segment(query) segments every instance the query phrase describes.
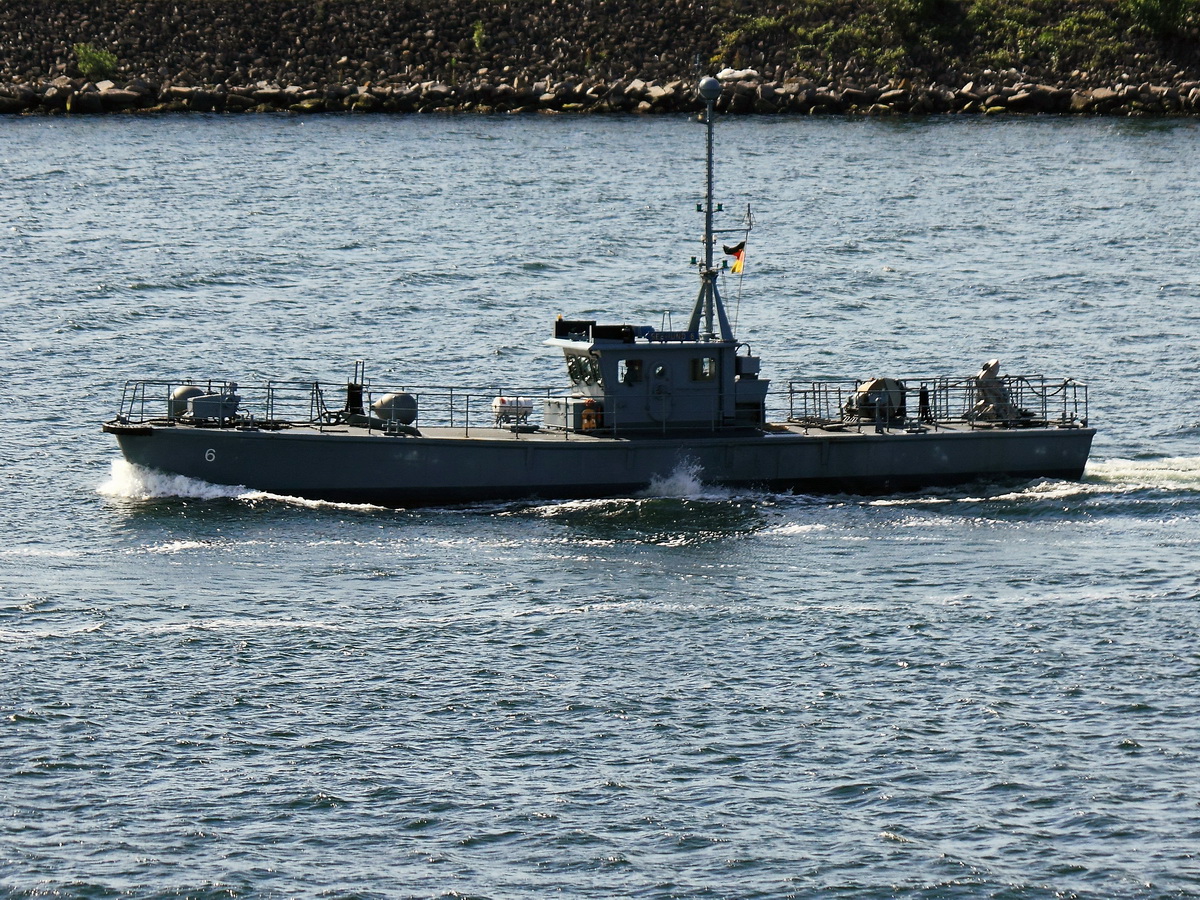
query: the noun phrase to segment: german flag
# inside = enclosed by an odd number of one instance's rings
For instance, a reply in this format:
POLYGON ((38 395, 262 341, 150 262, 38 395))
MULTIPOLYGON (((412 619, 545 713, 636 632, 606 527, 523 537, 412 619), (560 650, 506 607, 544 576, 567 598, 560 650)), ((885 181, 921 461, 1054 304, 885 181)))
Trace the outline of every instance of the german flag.
POLYGON ((745 251, 745 240, 733 246, 723 246, 723 250, 726 255, 733 256, 735 259, 731 267, 732 274, 741 274, 743 270, 745 251))

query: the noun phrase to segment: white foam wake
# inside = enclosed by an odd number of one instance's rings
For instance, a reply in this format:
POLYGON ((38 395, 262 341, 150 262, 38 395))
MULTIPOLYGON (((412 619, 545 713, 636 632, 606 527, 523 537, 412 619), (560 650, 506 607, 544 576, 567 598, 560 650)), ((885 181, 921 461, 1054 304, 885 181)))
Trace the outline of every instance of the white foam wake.
POLYGON ((260 491, 250 491, 239 496, 237 499, 250 502, 266 501, 317 510, 322 509, 331 509, 361 511, 387 511, 390 507, 367 503, 354 503, 320 500, 260 491))
POLYGON ((103 495, 120 499, 147 500, 173 497, 178 498, 201 499, 242 498, 254 493, 244 486, 215 485, 201 480, 179 475, 172 475, 143 468, 122 460, 113 460, 109 479, 99 486, 98 491, 103 495))
POLYGON ((700 464, 692 460, 683 460, 666 476, 653 476, 648 487, 636 495, 639 498, 663 498, 716 500, 727 499, 730 495, 728 491, 707 484, 702 480, 703 470, 700 464))
POLYGON ((1177 457, 1151 460, 1132 460, 1118 458, 1088 463, 1084 480, 1129 490, 1160 489, 1182 491, 1200 491, 1200 457, 1177 457))
POLYGON ((981 496, 974 493, 963 495, 952 489, 933 490, 922 495, 871 500, 868 505, 883 506, 927 506, 937 504, 968 504, 991 501, 1058 501, 1104 495, 1118 495, 1150 490, 1187 493, 1200 491, 1200 457, 1179 457, 1150 460, 1132 460, 1118 458, 1088 462, 1082 481, 1036 481, 1015 491, 981 496))
POLYGON ((233 499, 249 503, 267 501, 312 509, 379 510, 387 508, 371 504, 358 504, 309 499, 254 490, 244 486, 219 485, 184 476, 168 474, 140 467, 123 460, 113 460, 109 479, 98 487, 98 493, 115 498, 142 501, 165 498, 178 498, 212 500, 217 499, 233 499))

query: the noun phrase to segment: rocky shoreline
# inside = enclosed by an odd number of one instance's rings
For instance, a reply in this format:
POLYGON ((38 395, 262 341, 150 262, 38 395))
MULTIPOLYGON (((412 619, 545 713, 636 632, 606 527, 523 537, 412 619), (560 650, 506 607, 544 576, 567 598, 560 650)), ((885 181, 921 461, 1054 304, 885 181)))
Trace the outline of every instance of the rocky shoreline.
MULTIPOLYGON (((676 80, 663 84, 643 81, 531 82, 518 76, 510 82, 479 79, 454 85, 433 81, 416 84, 285 85, 264 81, 248 86, 155 84, 142 79, 94 82, 62 75, 48 81, 0 85, 0 114, 69 114, 203 112, 240 113, 285 111, 302 114, 337 112, 427 113, 434 112, 521 113, 680 113, 699 109, 692 80, 676 80)), ((733 114, 842 114, 874 116, 948 114, 1047 114, 1181 116, 1200 115, 1200 81, 1164 86, 1148 84, 1076 89, 1025 81, 1012 70, 955 88, 943 85, 821 85, 800 77, 777 83, 744 72, 726 75, 718 110, 733 114)))
MULTIPOLYGON (((773 25, 795 12, 778 0, 569 0, 445 0, 435 9, 410 0, 79 0, 60 8, 43 0, 8 0, 0 9, 0 114, 140 114, 189 111, 232 113, 270 112, 676 113, 698 109, 694 88, 700 72, 727 67, 719 110, 734 114, 924 115, 929 114, 1036 114, 1200 116, 1200 28, 1167 42, 1144 31, 1114 63, 1083 68, 1040 50, 1011 68, 973 64, 953 55, 886 69, 850 56, 803 58, 795 46, 795 31, 773 25), (112 71, 86 78, 77 48, 83 44, 112 55, 112 71)), ((870 0, 845 0, 844 16, 863 15, 870 0)), ((1054 15, 1069 16, 1074 4, 1110 0, 1047 0, 1067 4, 1054 15)))

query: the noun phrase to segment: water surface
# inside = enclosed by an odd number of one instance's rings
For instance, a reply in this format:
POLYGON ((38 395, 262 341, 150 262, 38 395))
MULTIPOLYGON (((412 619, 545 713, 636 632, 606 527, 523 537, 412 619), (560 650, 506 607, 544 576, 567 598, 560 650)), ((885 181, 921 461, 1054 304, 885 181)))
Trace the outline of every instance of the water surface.
POLYGON ((657 324, 692 305, 703 133, 691 120, 528 117, 192 117, 5 120, 0 128, 0 388, 5 404, 0 506, 0 889, 9 897, 539 897, 1156 898, 1200 896, 1200 643, 1200 415, 1194 395, 1200 311, 1198 124, 1041 119, 907 122, 773 119, 720 123, 718 193, 729 210, 754 209, 745 280, 723 291, 771 379, 974 372, 981 362, 1088 381, 1098 439, 1084 483, 1009 483, 882 498, 779 496, 714 490, 686 469, 641 497, 407 511, 312 503, 132 472, 100 430, 128 377, 345 378, 359 358, 378 381, 561 384, 561 363, 542 345, 555 315, 657 324))

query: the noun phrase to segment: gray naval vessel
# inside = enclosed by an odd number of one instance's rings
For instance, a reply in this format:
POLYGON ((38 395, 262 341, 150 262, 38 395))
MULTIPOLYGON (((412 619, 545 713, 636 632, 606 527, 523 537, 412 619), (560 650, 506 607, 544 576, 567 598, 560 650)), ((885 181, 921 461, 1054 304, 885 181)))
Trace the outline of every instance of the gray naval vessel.
POLYGON ((302 498, 393 506, 434 505, 528 498, 583 498, 634 495, 684 469, 706 484, 795 492, 890 493, 982 480, 1079 479, 1087 461, 1095 429, 1088 427, 1086 384, 1036 375, 1001 375, 995 359, 973 376, 794 382, 774 391, 760 373, 760 360, 733 333, 717 283, 729 260, 717 258, 718 235, 741 231, 743 244, 721 247, 739 269, 750 217, 737 229, 714 230, 713 175, 713 119, 721 84, 707 77, 699 85, 707 131, 707 181, 703 253, 695 259, 701 286, 685 330, 558 318, 547 344, 562 351, 571 387, 565 390, 409 389, 372 384, 360 362, 348 383, 270 382, 244 390, 225 380, 127 381, 118 416, 103 425, 131 464, 160 472, 302 498))

